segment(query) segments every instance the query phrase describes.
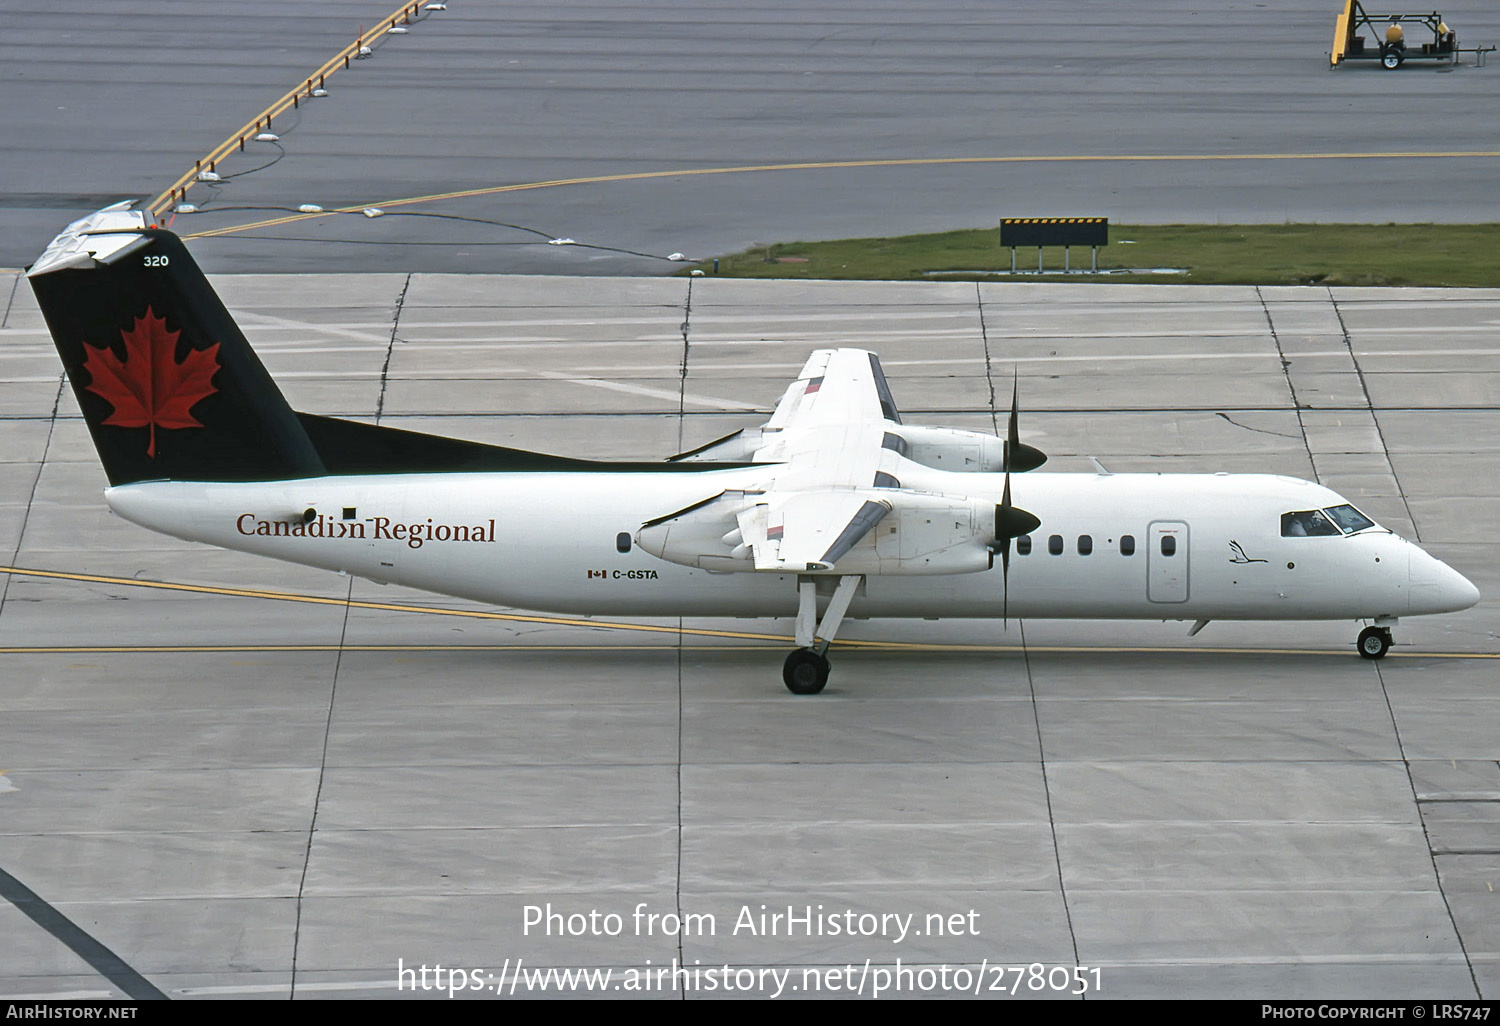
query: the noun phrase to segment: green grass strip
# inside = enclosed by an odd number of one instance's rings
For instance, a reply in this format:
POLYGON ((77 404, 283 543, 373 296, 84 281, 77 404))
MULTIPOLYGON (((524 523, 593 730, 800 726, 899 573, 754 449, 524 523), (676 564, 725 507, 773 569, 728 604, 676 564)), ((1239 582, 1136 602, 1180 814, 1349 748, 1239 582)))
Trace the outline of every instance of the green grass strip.
POLYGON ((1029 273, 1010 276, 1011 250, 1000 246, 998 228, 964 230, 925 235, 774 244, 719 258, 717 273, 710 259, 694 266, 709 275, 759 278, 851 280, 984 280, 1199 284, 1500 287, 1500 224, 1271 224, 1263 225, 1110 225, 1108 246, 1098 250, 1098 275, 1075 273, 1090 268, 1090 248, 1073 246, 1069 255, 1073 274, 1063 275, 1063 248, 1050 246, 1043 253, 1045 275, 1036 274, 1038 254, 1035 247, 1016 249, 1016 270, 1029 273), (1178 273, 1151 273, 1159 269, 1176 269, 1178 273))

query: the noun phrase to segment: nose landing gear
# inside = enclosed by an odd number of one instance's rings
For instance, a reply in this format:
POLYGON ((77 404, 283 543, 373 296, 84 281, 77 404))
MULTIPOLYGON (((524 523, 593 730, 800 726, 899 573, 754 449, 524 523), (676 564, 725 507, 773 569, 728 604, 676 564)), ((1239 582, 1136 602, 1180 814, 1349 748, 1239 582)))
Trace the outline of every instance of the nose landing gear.
POLYGON ((1368 659, 1380 659, 1384 657, 1393 643, 1391 631, 1388 626, 1377 625, 1368 627, 1362 630, 1358 638, 1357 645, 1361 657, 1368 659))

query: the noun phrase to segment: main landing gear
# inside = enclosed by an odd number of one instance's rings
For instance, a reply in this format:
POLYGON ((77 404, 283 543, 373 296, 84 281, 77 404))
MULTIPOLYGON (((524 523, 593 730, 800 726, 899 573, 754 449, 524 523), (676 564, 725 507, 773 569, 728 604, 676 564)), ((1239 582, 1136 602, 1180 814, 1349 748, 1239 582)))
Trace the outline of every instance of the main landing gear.
POLYGON ((811 647, 796 649, 788 656, 784 665, 783 675, 786 686, 792 693, 800 695, 810 695, 820 693, 826 684, 831 667, 827 658, 811 647))
POLYGON ((825 654, 835 636, 862 579, 860 575, 844 575, 839 578, 839 582, 821 619, 817 619, 817 579, 810 576, 798 576, 798 611, 796 623, 796 642, 799 647, 788 656, 783 668, 783 678, 787 688, 794 694, 811 695, 822 692, 828 680, 830 664, 825 654))

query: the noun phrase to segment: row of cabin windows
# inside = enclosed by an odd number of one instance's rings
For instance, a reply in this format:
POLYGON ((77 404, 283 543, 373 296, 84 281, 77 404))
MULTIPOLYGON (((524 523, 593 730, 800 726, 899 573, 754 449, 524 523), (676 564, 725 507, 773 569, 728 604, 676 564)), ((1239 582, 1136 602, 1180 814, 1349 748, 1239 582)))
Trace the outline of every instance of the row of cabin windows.
MULTIPOLYGON (((1084 534, 1077 537, 1076 550, 1079 555, 1089 556, 1094 550, 1094 541, 1091 535, 1084 534)), ((1119 537, 1119 553, 1124 556, 1133 556, 1136 551, 1136 540, 1132 534, 1119 537)), ((1162 535, 1160 542, 1161 555, 1170 557, 1176 555, 1177 545, 1177 538, 1171 535, 1162 535)), ((1061 555, 1066 547, 1063 536, 1054 534, 1048 538, 1047 548, 1050 555, 1061 555)), ((1033 539, 1029 535, 1016 538, 1016 552, 1023 557, 1032 553, 1033 539)))

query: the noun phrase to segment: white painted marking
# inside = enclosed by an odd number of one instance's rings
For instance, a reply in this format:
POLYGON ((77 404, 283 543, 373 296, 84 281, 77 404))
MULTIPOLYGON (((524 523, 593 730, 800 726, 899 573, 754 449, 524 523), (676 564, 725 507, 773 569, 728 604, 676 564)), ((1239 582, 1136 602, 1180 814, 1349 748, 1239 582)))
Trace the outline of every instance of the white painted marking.
POLYGON ((538 376, 553 380, 565 381, 574 384, 674 401, 680 400, 686 404, 721 409, 754 411, 762 408, 758 405, 725 399, 676 393, 671 391, 592 378, 582 378, 557 372, 539 371, 538 376))
MULTIPOLYGON (((209 986, 205 987, 173 988, 169 993, 186 997, 195 996, 268 993, 284 993, 290 991, 290 983, 277 984, 254 984, 209 986)), ((366 990, 379 990, 396 991, 396 983, 391 977, 379 980, 338 982, 302 983, 297 984, 297 991, 328 992, 366 990)))
POLYGON ((251 311, 243 311, 237 316, 242 326, 253 322, 263 326, 327 335, 335 335, 384 346, 390 343, 390 333, 388 328, 383 336, 375 333, 352 330, 350 327, 325 323, 321 324, 251 311))

